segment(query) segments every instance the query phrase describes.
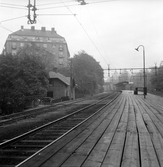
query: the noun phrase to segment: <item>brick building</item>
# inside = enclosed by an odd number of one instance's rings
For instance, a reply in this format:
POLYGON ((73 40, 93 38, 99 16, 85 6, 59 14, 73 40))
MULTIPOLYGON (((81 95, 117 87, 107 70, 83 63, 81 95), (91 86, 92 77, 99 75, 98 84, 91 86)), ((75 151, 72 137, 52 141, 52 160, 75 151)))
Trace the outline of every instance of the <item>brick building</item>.
POLYGON ((66 67, 68 63, 68 60, 70 56, 67 44, 65 38, 57 34, 57 33, 53 27, 51 30, 46 30, 45 26, 40 29, 42 30, 38 30, 33 26, 31 26, 31 29, 24 29, 23 25, 22 27, 21 25, 21 29, 9 35, 5 43, 3 54, 5 54, 10 53, 14 55, 15 54, 19 51, 19 49, 29 44, 30 46, 33 42, 34 43, 38 46, 46 49, 46 50, 54 55, 54 57, 55 63, 54 61, 55 66, 59 68, 66 67))

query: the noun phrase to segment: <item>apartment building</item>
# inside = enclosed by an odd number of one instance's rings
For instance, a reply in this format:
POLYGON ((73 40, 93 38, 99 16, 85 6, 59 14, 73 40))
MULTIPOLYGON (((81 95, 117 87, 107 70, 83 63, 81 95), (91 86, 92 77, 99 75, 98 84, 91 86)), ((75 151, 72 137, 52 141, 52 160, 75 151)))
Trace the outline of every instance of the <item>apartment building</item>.
POLYGON ((15 53, 16 55, 18 51, 26 45, 32 45, 33 43, 42 48, 46 49, 46 50, 54 55, 55 65, 58 68, 67 67, 69 60, 68 60, 70 56, 67 44, 65 38, 61 36, 58 34, 57 33, 54 28, 51 28, 51 30, 46 30, 46 27, 42 27, 40 30, 36 29, 35 30, 35 26, 31 26, 31 29, 26 29, 22 26, 21 25, 21 29, 9 35, 5 43, 4 49, 3 52, 5 54, 10 53, 14 55, 15 53))

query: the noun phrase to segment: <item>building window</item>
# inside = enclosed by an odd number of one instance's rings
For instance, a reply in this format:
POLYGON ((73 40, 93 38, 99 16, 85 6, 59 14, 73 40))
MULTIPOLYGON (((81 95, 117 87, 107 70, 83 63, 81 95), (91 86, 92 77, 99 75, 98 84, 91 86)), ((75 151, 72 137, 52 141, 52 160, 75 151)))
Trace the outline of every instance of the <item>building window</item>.
POLYGON ((16 53, 16 50, 12 50, 12 55, 16 55, 17 51, 16 53))
POLYGON ((24 43, 20 43, 20 47, 24 47, 24 43))
POLYGON ((46 41, 49 39, 47 37, 43 37, 43 40, 46 41))
POLYGON ((53 85, 54 83, 52 79, 50 79, 49 82, 50 85, 53 85))
POLYGON ((24 37, 24 40, 27 41, 27 37, 24 37))
POLYGON ((13 42, 12 45, 12 49, 16 49, 17 47, 16 43, 13 42))
POLYGON ((47 48, 47 44, 43 44, 43 47, 46 48, 47 48))
POLYGON ((59 47, 59 51, 63 51, 63 45, 60 45, 59 47))
POLYGON ((52 48, 56 48, 56 45, 54 44, 52 44, 52 48))
POLYGON ((43 41, 43 37, 39 37, 40 41, 43 41))
POLYGON ((62 65, 64 64, 64 60, 63 59, 59 59, 59 64, 62 65))
POLYGON ((38 43, 37 42, 36 46, 40 47, 40 44, 38 43))
POLYGON ((32 41, 35 41, 35 37, 32 37, 32 41))
POLYGON ((59 57, 64 57, 64 56, 63 52, 59 52, 59 57))

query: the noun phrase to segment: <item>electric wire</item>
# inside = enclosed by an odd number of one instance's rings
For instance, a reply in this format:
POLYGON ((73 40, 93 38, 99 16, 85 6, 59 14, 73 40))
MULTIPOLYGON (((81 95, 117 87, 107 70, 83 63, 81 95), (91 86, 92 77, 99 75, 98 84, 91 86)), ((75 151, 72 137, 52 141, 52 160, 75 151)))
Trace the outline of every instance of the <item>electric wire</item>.
POLYGON ((75 16, 77 14, 37 14, 37 16, 44 16, 57 15, 64 16, 66 15, 73 16, 71 15, 75 16))
MULTIPOLYGON (((96 45, 87 32, 81 23, 75 15, 75 18, 85 33, 92 43, 98 52, 104 60, 107 65, 108 65, 107 61, 105 59, 96 45)), ((71 13, 73 14, 71 10, 61 1, 63 0, 60 0, 64 5, 70 12, 71 13)))
MULTIPOLYGON (((62 8, 66 6, 64 5, 62 6, 55 6, 43 8, 39 8, 39 10, 44 10, 56 8, 62 8)), ((87 3, 87 4, 91 4, 102 3, 106 3, 112 1, 116 1, 114 0, 111 0, 107 1, 96 1, 87 3)), ((81 4, 74 4, 70 5, 65 5, 68 7, 72 7, 80 5, 81 4)), ((67 2, 66 1, 66 3, 67 3, 67 2)), ((58 4, 59 4, 59 3, 58 2, 58 4)))
MULTIPOLYGON (((85 33, 92 43, 98 52, 106 63, 108 65, 107 61, 106 60, 103 56, 100 51, 96 45, 87 32, 81 23, 78 19, 77 17, 75 17, 75 18, 85 33)), ((72 6, 76 6, 77 5, 72 5, 68 6, 64 4, 62 0, 60 0, 63 5, 64 6, 58 6, 61 7, 66 7, 72 15, 77 16, 74 14, 72 12, 68 7, 72 6)), ((19 17, 13 18, 1 21, 0 24, 3 22, 10 21, 17 19, 23 18, 24 17, 28 17, 26 16, 21 16, 19 17)), ((45 15, 43 16, 50 15, 57 15, 55 14, 39 14, 38 15, 42 16, 45 15)), ((106 1, 102 1, 98 2, 92 2, 95 3, 108 2, 106 1)), ((3 28, 10 31, 11 33, 12 31, 11 32, 10 30, 6 28, 1 26, 3 28)), ((12 5, 16 6, 17 5, 11 4, 9 5, 12 5)), ((42 8, 38 10, 44 9, 46 8, 42 8)), ((60 14, 63 15, 65 14, 60 14)), ((19 4, 18 6, 20 6, 19 4)), ((7 6, 9 7, 11 6, 7 6)), ((51 8, 53 8, 52 6, 51 8)), ((58 8, 57 6, 56 8, 58 8)), ((20 9, 22 9, 21 7, 20 9)))
POLYGON ((10 6, 0 5, 0 7, 10 8, 15 9, 27 10, 28 9, 18 7, 10 6))
POLYGON ((0 24, 0 27, 8 31, 13 33, 14 32, 5 27, 0 24))
MULTIPOLYGON (((101 53, 98 48, 95 44, 94 42, 89 35, 83 26, 77 18, 75 17, 82 28, 87 35, 88 37, 91 41, 99 53, 102 57, 108 66, 108 64, 106 60, 101 53)), ((61 2, 64 6, 62 7, 65 7, 74 15, 68 7, 69 6, 65 5, 65 2, 64 4, 61 0, 61 2)), ((100 39, 98 35, 97 31, 93 22, 93 19, 92 22, 94 26, 96 33, 99 39, 100 39)), ((102 46, 103 46, 101 40, 100 41, 102 46)), ((106 54, 105 50, 104 49, 103 47, 103 49, 105 53, 106 54)), ((98 2, 92 2, 95 3, 100 3, 98 2)), ((107 1, 102 1, 105 2, 109 2, 107 1)), ((100 0, 100 2, 101 2, 101 1, 100 0)), ((71 6, 72 6, 72 5, 71 4, 71 6)), ((73 4, 73 6, 74 6, 74 5, 73 4)), ((44 9, 45 9, 45 8, 44 7, 44 9)), ((89 14, 90 14, 90 13, 89 12, 89 14)))
MULTIPOLYGON (((39 10, 44 10, 57 8, 64 8, 66 6, 56 6, 54 7, 49 7, 43 8, 39 8, 39 10)), ((68 5, 68 7, 79 6, 75 4, 73 5, 68 5)))
POLYGON ((1 23, 14 20, 26 17, 28 16, 26 15, 22 16, 21 16, 13 18, 0 21, 0 26, 1 24, 1 23))
MULTIPOLYGON (((9 8, 19 9, 23 10, 27 10, 26 7, 28 6, 18 5, 6 3, 0 3, 1 8, 2 7, 9 8), (21 7, 23 8, 20 8, 21 7)), ((108 1, 104 0, 102 1, 97 1, 86 3, 89 4, 102 3, 106 3, 112 1, 116 1, 114 0, 110 0, 108 1)), ((53 7, 40 8, 37 10, 44 10, 56 8, 61 8, 66 6, 51 6, 53 7)), ((41 4, 37 4, 37 6, 46 6, 56 4, 54 5, 58 4, 62 4, 60 2, 57 2, 53 3, 41 4)), ((66 5, 69 7, 81 5, 79 4, 75 4, 71 5, 66 5)), ((73 1, 68 1, 65 3, 69 3, 73 1)))
MULTIPOLYGON (((107 54, 104 48, 102 43, 101 38, 100 38, 95 25, 93 19, 89 10, 88 11, 88 7, 86 7, 86 8, 88 12, 93 26, 97 36, 99 40, 103 50, 105 53, 106 56, 107 54)), ((106 62, 107 62, 105 58, 104 58, 106 62)))
POLYGON ((37 18, 38 22, 44 26, 47 26, 45 24, 41 22, 39 18, 37 18))
MULTIPOLYGON (((51 3, 43 4, 39 4, 36 6, 46 6, 56 4, 61 4, 61 2, 54 2, 56 3, 51 3)), ((71 1, 67 1, 69 2, 65 2, 68 3, 73 2, 71 1)))
MULTIPOLYGON (((16 9, 27 10, 26 7, 28 6, 18 5, 5 3, 1 3, 0 6, 3 7, 16 9), (23 8, 20 8, 21 7, 23 8)), ((51 6, 53 7, 40 8, 36 10, 44 10, 56 8, 61 8, 66 6, 51 6)), ((45 6, 55 4, 56 5, 57 4, 61 4, 61 2, 55 2, 55 3, 41 4, 40 5, 38 4, 37 6, 45 6)), ((98 3, 109 2, 107 1, 95 1, 93 2, 88 3, 86 4, 91 4, 98 3)), ((81 5, 79 4, 75 4, 71 5, 66 5, 69 7, 81 5)), ((72 1, 69 1, 65 3, 69 3, 72 1)))
POLYGON ((5 5, 15 6, 20 7, 25 7, 27 6, 21 5, 12 4, 6 3, 0 3, 0 4, 5 5))
POLYGON ((108 3, 106 2, 117 1, 115 0, 102 0, 98 1, 95 1, 90 3, 88 0, 88 4, 103 3, 108 3))

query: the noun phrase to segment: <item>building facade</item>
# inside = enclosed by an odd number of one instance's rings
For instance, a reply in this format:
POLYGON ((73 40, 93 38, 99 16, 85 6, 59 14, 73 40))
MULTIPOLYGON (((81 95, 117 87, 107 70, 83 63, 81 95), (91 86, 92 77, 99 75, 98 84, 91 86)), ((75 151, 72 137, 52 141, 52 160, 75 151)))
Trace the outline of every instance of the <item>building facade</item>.
POLYGON ((40 29, 42 30, 38 30, 33 26, 31 26, 31 29, 24 29, 23 25, 22 27, 21 25, 21 29, 9 35, 5 43, 3 54, 7 54, 10 53, 14 55, 15 54, 22 48, 27 45, 32 45, 33 43, 42 48, 43 48, 54 55, 54 65, 58 68, 67 67, 67 66, 69 62, 69 58, 70 56, 67 44, 65 38, 57 34, 57 33, 53 27, 51 30, 46 30, 45 26, 40 29))

